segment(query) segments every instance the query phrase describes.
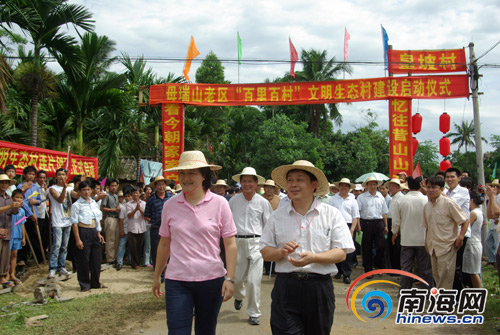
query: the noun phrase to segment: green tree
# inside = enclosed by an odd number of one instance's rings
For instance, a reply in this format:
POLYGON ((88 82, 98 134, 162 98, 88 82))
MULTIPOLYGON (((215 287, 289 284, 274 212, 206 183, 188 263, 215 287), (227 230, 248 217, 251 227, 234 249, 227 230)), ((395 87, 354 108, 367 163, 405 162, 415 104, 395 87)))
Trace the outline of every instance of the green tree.
POLYGON ((418 161, 423 175, 425 176, 429 176, 440 170, 439 169, 439 152, 438 148, 436 144, 430 140, 427 140, 420 143, 419 144, 415 155, 413 159, 414 163, 415 167, 418 161))
MULTIPOLYGON (((462 148, 463 146, 466 154, 468 152, 467 148, 468 146, 475 147, 475 132, 474 121, 472 120, 469 122, 464 119, 460 125, 454 123, 455 132, 450 132, 445 135, 451 139, 451 144, 458 144, 457 152, 462 148)), ((487 143, 487 141, 483 138, 481 139, 487 143)))

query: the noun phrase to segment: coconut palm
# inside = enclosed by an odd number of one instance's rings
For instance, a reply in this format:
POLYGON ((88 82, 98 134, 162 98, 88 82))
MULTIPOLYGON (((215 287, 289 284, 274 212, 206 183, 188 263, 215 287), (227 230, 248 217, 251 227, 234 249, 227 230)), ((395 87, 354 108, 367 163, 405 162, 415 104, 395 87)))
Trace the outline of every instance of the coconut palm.
MULTIPOLYGON (((467 146, 475 147, 475 129, 473 120, 469 121, 463 120, 460 125, 454 123, 455 132, 450 132, 445 135, 451 139, 451 144, 458 144, 457 151, 461 151, 460 150, 463 146, 467 154, 467 146)), ((481 139, 487 143, 487 140, 484 138, 481 139)))

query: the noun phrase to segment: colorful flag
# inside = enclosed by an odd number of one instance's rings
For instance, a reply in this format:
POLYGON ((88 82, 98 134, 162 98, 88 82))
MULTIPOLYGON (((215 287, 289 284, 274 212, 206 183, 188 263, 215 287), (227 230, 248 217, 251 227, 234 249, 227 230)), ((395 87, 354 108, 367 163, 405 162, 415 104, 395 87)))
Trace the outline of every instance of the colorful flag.
POLYGON ((494 167, 492 174, 492 179, 495 179, 496 177, 497 163, 496 161, 494 167))
POLYGON ((346 62, 348 59, 348 42, 350 39, 350 35, 347 30, 347 28, 345 28, 344 48, 344 61, 346 62))
POLYGON ((196 47, 194 40, 194 39, 191 35, 191 40, 187 55, 187 56, 184 69, 184 76, 187 81, 191 80, 188 78, 188 74, 190 70, 192 60, 198 56, 200 54, 196 47))
POLYGON ((237 36, 238 50, 238 64, 241 64, 242 52, 242 42, 240 37, 239 32, 237 32, 237 36))
POLYGON ((383 42, 384 50, 384 58, 385 68, 387 71, 388 67, 388 58, 387 53, 389 48, 388 45, 389 38, 385 29, 381 24, 383 42))
POLYGON ((417 164, 412 174, 413 179, 414 178, 421 177, 422 175, 421 169, 418 161, 417 164))
POLYGON ((298 60, 298 54, 292 42, 290 37, 289 37, 290 55, 291 60, 291 64, 290 75, 294 78, 295 78, 295 74, 294 70, 295 64, 298 60))

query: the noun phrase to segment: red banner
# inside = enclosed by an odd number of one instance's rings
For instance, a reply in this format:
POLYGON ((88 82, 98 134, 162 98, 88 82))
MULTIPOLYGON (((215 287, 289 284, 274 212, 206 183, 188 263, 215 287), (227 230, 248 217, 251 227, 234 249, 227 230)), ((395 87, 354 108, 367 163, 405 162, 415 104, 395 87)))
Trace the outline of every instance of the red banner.
POLYGON ((274 83, 270 84, 163 84, 150 86, 149 93, 149 101, 150 105, 170 104, 174 103, 207 106, 244 105, 282 105, 335 103, 360 101, 381 100, 392 98, 436 99, 469 97, 468 76, 464 75, 450 75, 395 77, 315 82, 274 83))
MULTIPOLYGON (((184 150, 184 106, 181 104, 162 104, 162 124, 163 146, 163 170, 177 166, 181 154, 184 150)), ((177 172, 163 172, 163 176, 168 179, 178 181, 177 172)))
MULTIPOLYGON (((33 166, 38 170, 45 170, 47 173, 47 177, 55 177, 55 171, 59 168, 66 168, 67 153, 35 147, 3 141, 0 141, 0 167, 3 168, 8 164, 13 164, 16 168, 16 174, 22 175, 24 167, 33 166)), ((98 179, 98 158, 94 157, 88 157, 71 154, 71 162, 69 165, 68 177, 71 178, 76 175, 83 175, 98 179)))
POLYGON ((455 72, 467 71, 465 49, 455 49, 453 50, 388 50, 389 73, 397 74, 418 73, 432 73, 455 72))
POLYGON ((394 178, 398 172, 404 171, 408 176, 412 175, 413 169, 412 143, 411 108, 411 99, 390 99, 389 104, 389 147, 390 151, 389 155, 390 173, 390 177, 394 178))

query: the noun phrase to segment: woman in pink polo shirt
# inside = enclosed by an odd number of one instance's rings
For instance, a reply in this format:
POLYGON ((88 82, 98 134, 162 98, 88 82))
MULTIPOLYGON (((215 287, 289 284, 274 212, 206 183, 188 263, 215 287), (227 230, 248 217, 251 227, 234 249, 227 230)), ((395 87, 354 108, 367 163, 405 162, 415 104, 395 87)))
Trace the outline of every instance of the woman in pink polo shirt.
POLYGON ((235 236, 236 230, 229 205, 225 198, 210 192, 211 180, 211 170, 218 170, 223 167, 208 164, 202 152, 198 151, 186 151, 181 154, 178 166, 164 171, 178 171, 178 176, 183 192, 169 199, 164 205, 162 213, 162 221, 159 233, 161 237, 158 247, 153 286, 152 289, 155 296, 159 298, 162 294, 160 287, 160 275, 169 260, 165 275, 165 294, 167 317, 168 334, 191 334, 193 309, 195 314, 195 334, 215 334, 218 314, 222 303, 232 297, 234 288, 233 283, 237 257, 235 236), (222 238, 225 246, 226 270, 220 257, 219 239, 222 238))

